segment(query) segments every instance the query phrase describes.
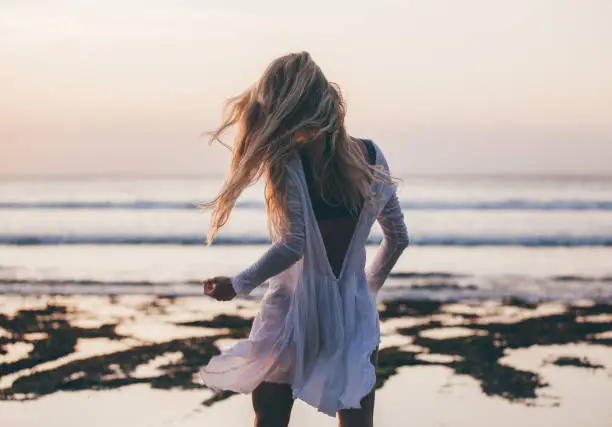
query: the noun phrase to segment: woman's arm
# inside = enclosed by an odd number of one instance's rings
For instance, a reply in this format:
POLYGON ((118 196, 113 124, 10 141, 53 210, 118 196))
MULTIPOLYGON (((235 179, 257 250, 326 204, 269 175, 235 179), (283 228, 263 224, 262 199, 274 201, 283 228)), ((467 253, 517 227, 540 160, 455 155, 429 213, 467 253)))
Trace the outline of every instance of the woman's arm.
POLYGON ((274 244, 252 265, 240 273, 231 278, 232 285, 237 295, 247 295, 255 288, 270 278, 284 271, 303 257, 305 245, 305 229, 302 196, 294 177, 287 173, 286 178, 286 206, 289 225, 288 231, 278 242, 274 244))
MULTIPOLYGON (((373 292, 377 292, 382 286, 401 255, 409 243, 409 237, 404 219, 395 188, 393 192, 377 217, 377 220, 381 227, 383 234, 383 239, 372 261, 366 270, 366 275, 369 287, 373 292)), ((382 153, 380 153, 382 166, 388 171, 389 169, 387 162, 382 153)))

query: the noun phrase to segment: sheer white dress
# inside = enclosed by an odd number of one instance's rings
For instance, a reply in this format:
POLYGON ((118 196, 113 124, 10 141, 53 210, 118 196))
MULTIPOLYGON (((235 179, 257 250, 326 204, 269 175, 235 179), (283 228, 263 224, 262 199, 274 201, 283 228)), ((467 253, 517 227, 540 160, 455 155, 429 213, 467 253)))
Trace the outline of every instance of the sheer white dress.
MULTIPOLYGON (((314 213, 300 156, 296 152, 286 167, 287 205, 290 227, 289 232, 277 240, 256 263, 231 279, 238 295, 246 295, 267 279, 269 286, 261 301, 260 310, 253 323, 249 337, 236 343, 233 347, 212 358, 200 371, 200 378, 211 389, 250 393, 263 381, 290 384, 295 397, 331 416, 341 409, 360 407, 360 400, 371 391, 375 384, 375 368, 369 359, 381 340, 376 306, 376 295, 409 240, 395 188, 373 181, 372 186, 375 202, 372 207, 363 206, 339 274, 335 275, 330 265, 314 213), (365 245, 372 226, 377 219, 385 236, 366 272, 365 245)), ((374 144, 377 164, 388 170, 386 159, 380 149, 374 144)))

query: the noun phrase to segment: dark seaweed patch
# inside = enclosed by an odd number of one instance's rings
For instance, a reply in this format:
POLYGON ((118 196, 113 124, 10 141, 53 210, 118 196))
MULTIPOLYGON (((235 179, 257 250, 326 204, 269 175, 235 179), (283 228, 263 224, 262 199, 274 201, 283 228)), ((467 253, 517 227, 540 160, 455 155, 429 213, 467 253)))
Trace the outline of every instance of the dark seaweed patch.
POLYGON ((559 366, 569 366, 585 368, 592 369, 603 369, 604 366, 596 364, 591 363, 588 358, 582 358, 565 356, 561 356, 550 362, 551 364, 559 366))
POLYGON ((179 323, 180 325, 187 326, 205 327, 212 328, 227 328, 234 329, 249 328, 251 327, 252 319, 242 317, 233 315, 221 314, 216 316, 211 320, 202 320, 189 322, 179 323))
POLYGON ((383 319, 407 316, 425 316, 439 313, 442 302, 431 300, 416 300, 402 299, 400 300, 389 301, 384 304, 383 310, 379 313, 379 317, 383 319))
MULTIPOLYGON (((27 358, 10 363, 0 363, 0 375, 5 375, 36 366, 42 363, 58 359, 74 352, 78 338, 92 338, 103 337, 111 339, 123 339, 123 336, 116 334, 114 324, 106 324, 96 328, 82 328, 70 326, 66 319, 67 309, 62 306, 49 305, 45 308, 40 310, 21 310, 14 317, 10 318, 0 313, 0 326, 11 333, 11 342, 25 341, 24 334, 35 332, 42 332, 48 336, 44 340, 31 341, 34 347, 27 358)), ((2 344, 0 350, 4 352, 2 344)))
MULTIPOLYGON (((245 336, 245 327, 212 337, 172 340, 162 343, 138 346, 120 352, 73 361, 52 369, 28 374, 17 379, 10 389, 0 391, 0 400, 14 400, 33 399, 62 390, 67 391, 111 389, 138 383, 149 383, 153 388, 168 389, 179 388, 183 389, 203 388, 192 380, 199 368, 207 363, 210 358, 220 352, 214 343, 218 338, 240 338, 245 336), (161 374, 151 377, 142 378, 133 374, 137 367, 165 354, 178 352, 182 355, 179 361, 171 362, 157 368, 161 374)), ((116 324, 107 324, 97 328, 82 328, 71 326, 66 318, 68 311, 64 306, 49 305, 41 310, 21 310, 12 317, 0 314, 0 325, 12 335, 0 341, 0 353, 6 353, 5 345, 12 342, 28 342, 23 334, 41 332, 47 335, 45 339, 30 341, 34 347, 28 357, 11 363, 0 364, 0 375, 6 375, 66 356, 74 352, 78 339, 102 337, 117 340, 127 338, 115 332, 116 324)), ((140 307, 148 312, 156 312, 173 301, 161 298, 155 303, 140 307)), ((216 325, 214 320, 207 322, 209 327, 228 328, 228 319, 219 317, 220 325, 216 325)), ((251 320, 232 316, 231 325, 249 325, 251 320)), ((232 394, 223 393, 214 395, 214 401, 222 400, 232 394)))
MULTIPOLYGON (((432 321, 426 324, 397 330, 400 334, 414 337, 414 344, 424 347, 430 352, 461 357, 459 361, 448 363, 434 363, 450 367, 458 374, 468 375, 479 381, 483 392, 488 395, 497 395, 511 400, 530 399, 536 397, 536 389, 547 386, 536 373, 519 370, 498 362, 503 357, 506 349, 528 348, 534 345, 547 345, 585 342, 609 345, 611 340, 599 340, 592 338, 594 334, 611 330, 612 324, 608 322, 577 322, 577 316, 607 312, 612 306, 604 304, 598 304, 591 307, 569 307, 567 313, 526 319, 517 323, 502 323, 476 324, 469 322, 460 325, 467 328, 487 331, 488 335, 441 339, 426 338, 418 334, 423 331, 441 326, 440 322, 432 321)), ((524 302, 514 302, 523 305, 524 302)))
POLYGON ((376 388, 381 388, 389 378, 397 374, 397 368, 404 366, 408 366, 427 365, 431 363, 419 360, 415 357, 420 353, 404 351, 396 347, 382 348, 378 353, 378 359, 376 367, 376 388))
POLYGON ((432 279, 430 278, 440 279, 459 278, 465 276, 456 274, 443 272, 428 272, 424 273, 410 272, 392 272, 389 277, 398 278, 407 278, 432 279))
MULTIPOLYGON (((499 323, 475 324, 475 314, 456 316, 463 319, 460 326, 476 330, 486 331, 486 335, 478 335, 440 339, 428 338, 421 332, 444 326, 441 322, 426 317, 441 313, 443 303, 435 301, 400 300, 385 303, 380 313, 381 320, 399 317, 418 317, 427 321, 423 324, 398 330, 399 334, 414 337, 414 344, 425 348, 424 353, 454 356, 451 362, 426 361, 417 356, 421 353, 394 347, 382 349, 378 352, 377 387, 382 387, 389 378, 396 374, 399 367, 428 365, 447 366, 457 374, 470 376, 479 382, 483 393, 515 401, 536 398, 537 390, 547 385, 536 373, 513 368, 499 362, 508 349, 527 348, 531 346, 581 342, 612 346, 612 339, 595 339, 596 334, 612 329, 611 322, 580 322, 578 317, 612 312, 612 305, 601 303, 589 307, 569 306, 566 313, 527 319, 511 324, 499 323)), ((62 390, 68 391, 110 389, 132 384, 145 383, 159 389, 191 389, 203 387, 193 381, 194 373, 219 351, 215 343, 219 338, 242 338, 248 334, 252 319, 233 315, 219 315, 211 319, 202 319, 178 325, 225 329, 230 329, 211 337, 168 340, 162 343, 141 345, 107 355, 76 360, 46 371, 28 373, 15 381, 10 389, 0 391, 0 400, 32 399, 62 390), (157 373, 144 379, 136 374, 136 368, 166 353, 180 353, 180 358, 157 367, 157 373)), ((10 317, 0 313, 0 327, 7 330, 10 335, 0 338, 0 354, 6 354, 6 345, 15 342, 30 342, 34 347, 27 358, 11 363, 0 364, 0 376, 12 373, 63 357, 74 352, 78 339, 102 337, 115 340, 129 338, 116 333, 117 324, 107 324, 97 328, 82 328, 71 326, 68 320, 69 308, 50 303, 46 308, 39 310, 22 310, 10 317), (48 338, 27 340, 27 334, 41 331, 48 338)), ((175 300, 161 297, 139 308, 145 312, 163 312, 175 300)), ((600 368, 585 359, 560 358, 552 363, 561 366, 575 366, 600 368)), ((228 392, 219 392, 202 403, 211 405, 232 395, 228 392)), ((537 306, 533 303, 511 299, 505 303, 529 309, 537 306)))

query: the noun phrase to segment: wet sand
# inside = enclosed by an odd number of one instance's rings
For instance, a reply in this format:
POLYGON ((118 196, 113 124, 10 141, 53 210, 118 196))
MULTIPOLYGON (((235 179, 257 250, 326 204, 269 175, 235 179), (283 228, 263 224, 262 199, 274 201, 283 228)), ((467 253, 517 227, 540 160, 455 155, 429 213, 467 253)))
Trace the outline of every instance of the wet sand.
MULTIPOLYGON (((194 373, 222 348, 247 335, 258 304, 254 300, 218 303, 203 297, 174 298, 151 296, 26 296, 1 295, 0 300, 0 425, 13 427, 34 426, 44 422, 53 426, 118 426, 213 425, 236 426, 253 424, 249 397, 227 393, 215 394, 194 382, 194 373)), ((379 357, 376 421, 378 426, 477 426, 481 425, 586 426, 602 427, 612 425, 612 304, 581 301, 570 303, 532 303, 516 299, 505 301, 466 301, 447 303, 408 300, 380 303, 382 342, 379 357)), ((297 404, 291 425, 335 425, 335 421, 302 404, 297 404)))

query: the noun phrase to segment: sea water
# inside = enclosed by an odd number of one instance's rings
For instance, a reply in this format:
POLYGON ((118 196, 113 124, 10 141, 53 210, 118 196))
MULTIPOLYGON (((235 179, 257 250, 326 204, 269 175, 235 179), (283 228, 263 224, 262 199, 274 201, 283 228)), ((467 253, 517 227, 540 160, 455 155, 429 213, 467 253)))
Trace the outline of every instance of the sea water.
MULTIPOLYGON (((209 214, 197 207, 198 203, 211 200, 222 183, 221 177, 123 178, 74 177, 37 179, 3 178, 0 182, 0 293, 152 293, 168 295, 201 294, 200 279, 221 274, 231 275, 250 265, 265 251, 269 243, 261 184, 248 188, 236 206, 230 221, 210 247, 205 245, 209 214)), ((521 176, 404 176, 398 191, 412 242, 381 292, 381 298, 431 298, 438 299, 519 297, 533 299, 612 299, 612 177, 521 176)), ((380 227, 374 226, 367 252, 371 256, 381 238, 380 227)))

